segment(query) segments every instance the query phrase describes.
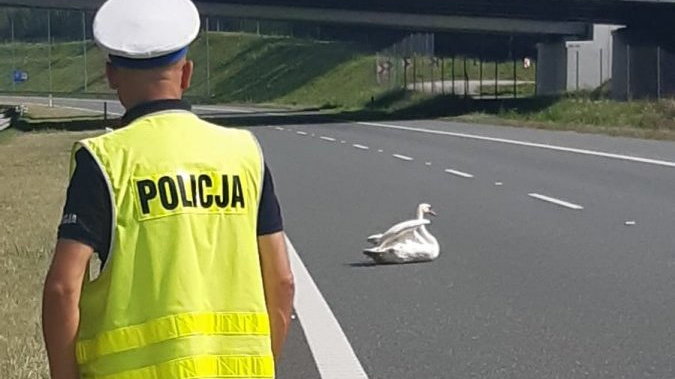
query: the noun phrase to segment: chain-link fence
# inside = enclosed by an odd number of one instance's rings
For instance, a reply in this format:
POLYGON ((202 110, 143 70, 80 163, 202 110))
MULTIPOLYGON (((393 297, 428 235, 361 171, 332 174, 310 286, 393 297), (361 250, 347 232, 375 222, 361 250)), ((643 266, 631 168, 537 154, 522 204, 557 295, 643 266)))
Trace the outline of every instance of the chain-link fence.
MULTIPOLYGON (((534 94, 535 69, 533 60, 516 54, 505 45, 502 58, 460 55, 437 50, 438 43, 434 33, 407 33, 398 31, 324 25, 216 17, 202 17, 202 34, 191 47, 190 57, 196 64, 193 85, 187 95, 197 99, 219 95, 223 80, 224 61, 231 58, 236 61, 237 57, 229 57, 224 44, 226 33, 245 33, 263 38, 277 36, 324 41, 334 40, 355 41, 371 52, 360 50, 359 54, 375 54, 373 76, 383 90, 405 89, 430 94, 453 94, 462 96, 489 97, 529 96, 534 94)), ((92 34, 93 13, 84 11, 35 9, 0 8, 0 92, 8 93, 71 94, 102 97, 114 95, 107 85, 104 73, 105 57, 93 41, 92 34)), ((275 69, 266 67, 259 70, 262 76, 275 69)), ((249 53, 256 54, 252 46, 249 53)), ((227 39, 229 45, 234 39, 227 39)))
POLYGON ((376 63, 376 72, 379 84, 390 89, 404 89, 431 94, 446 94, 486 98, 513 97, 531 96, 535 94, 536 64, 533 59, 526 56, 519 56, 508 50, 504 55, 512 57, 508 60, 478 56, 469 56, 436 51, 435 33, 416 33, 408 36, 378 53, 376 63))
POLYGON ((659 45, 642 43, 625 38, 619 34, 615 41, 615 56, 611 90, 613 98, 622 100, 645 99, 658 99, 675 97, 675 52, 659 45))
MULTIPOLYGON (((8 93, 73 94, 92 96, 110 96, 114 93, 108 88, 104 73, 106 58, 93 41, 92 32, 93 13, 85 11, 12 8, 0 8, 0 92, 8 93)), ((189 56, 197 65, 192 87, 187 96, 208 97, 214 95, 213 83, 214 67, 223 49, 213 49, 226 33, 244 33, 261 36, 308 38, 319 40, 331 38, 332 32, 319 25, 216 17, 202 17, 202 33, 191 47, 189 56)))

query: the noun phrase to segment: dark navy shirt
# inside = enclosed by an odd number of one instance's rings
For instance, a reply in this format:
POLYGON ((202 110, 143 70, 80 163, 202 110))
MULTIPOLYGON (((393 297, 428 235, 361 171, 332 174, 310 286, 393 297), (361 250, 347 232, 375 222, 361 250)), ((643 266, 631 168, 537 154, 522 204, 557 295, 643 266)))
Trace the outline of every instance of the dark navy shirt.
MULTIPOLYGON (((87 150, 81 148, 76 154, 76 167, 69 186, 61 224, 58 233, 59 238, 75 240, 91 247, 98 253, 101 260, 105 263, 110 246, 112 214, 109 191, 103 174, 93 158, 87 150)), ((275 193, 273 180, 269 169, 265 164, 265 169, 260 206, 258 216, 258 228, 257 232, 258 236, 273 234, 283 230, 283 223, 279 203, 275 193)), ((121 120, 124 126, 141 117, 156 112, 175 109, 190 110, 190 105, 182 101, 176 100, 163 100, 154 102, 143 104, 128 111, 121 120)))

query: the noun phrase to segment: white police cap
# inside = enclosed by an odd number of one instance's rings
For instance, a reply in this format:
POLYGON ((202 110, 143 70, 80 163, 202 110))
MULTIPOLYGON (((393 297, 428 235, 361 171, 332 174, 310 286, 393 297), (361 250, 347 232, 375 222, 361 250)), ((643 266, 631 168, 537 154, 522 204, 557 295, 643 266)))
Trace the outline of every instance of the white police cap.
POLYGON ((197 9, 191 0, 107 0, 97 12, 93 25, 94 37, 97 43, 109 56, 110 61, 113 65, 131 68, 148 68, 159 67, 176 62, 187 54, 187 46, 196 39, 200 29, 200 17, 197 9))

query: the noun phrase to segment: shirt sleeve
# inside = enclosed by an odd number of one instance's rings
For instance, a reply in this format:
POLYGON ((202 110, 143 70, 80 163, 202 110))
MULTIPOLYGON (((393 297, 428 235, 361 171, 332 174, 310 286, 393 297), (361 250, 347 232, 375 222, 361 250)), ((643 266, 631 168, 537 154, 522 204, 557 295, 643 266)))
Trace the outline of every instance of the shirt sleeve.
POLYGON ((111 216, 112 212, 109 191, 102 173, 91 154, 86 149, 80 149, 76 154, 76 166, 68 188, 66 200, 63 211, 63 217, 58 232, 58 238, 75 240, 91 247, 99 254, 104 262, 109 249, 111 230, 111 216))
POLYGON ((273 179, 269 168, 265 164, 265 169, 262 192, 258 216, 258 228, 257 232, 258 236, 262 236, 272 234, 283 231, 283 221, 279 202, 275 192, 273 179))

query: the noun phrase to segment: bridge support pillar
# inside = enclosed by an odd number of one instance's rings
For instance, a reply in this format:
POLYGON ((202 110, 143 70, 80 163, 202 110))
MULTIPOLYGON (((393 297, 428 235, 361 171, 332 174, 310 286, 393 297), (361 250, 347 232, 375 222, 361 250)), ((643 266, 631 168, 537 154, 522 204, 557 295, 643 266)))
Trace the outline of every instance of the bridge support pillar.
POLYGON ((538 95, 556 95, 566 92, 567 70, 567 50, 565 42, 561 40, 556 42, 539 43, 537 46, 537 60, 536 73, 537 81, 536 86, 538 95))
POLYGON ((592 38, 581 41, 568 41, 561 39, 555 41, 538 44, 537 81, 537 93, 541 95, 554 95, 571 92, 594 90, 604 85, 612 76, 612 31, 618 27, 610 25, 592 25, 592 38))

